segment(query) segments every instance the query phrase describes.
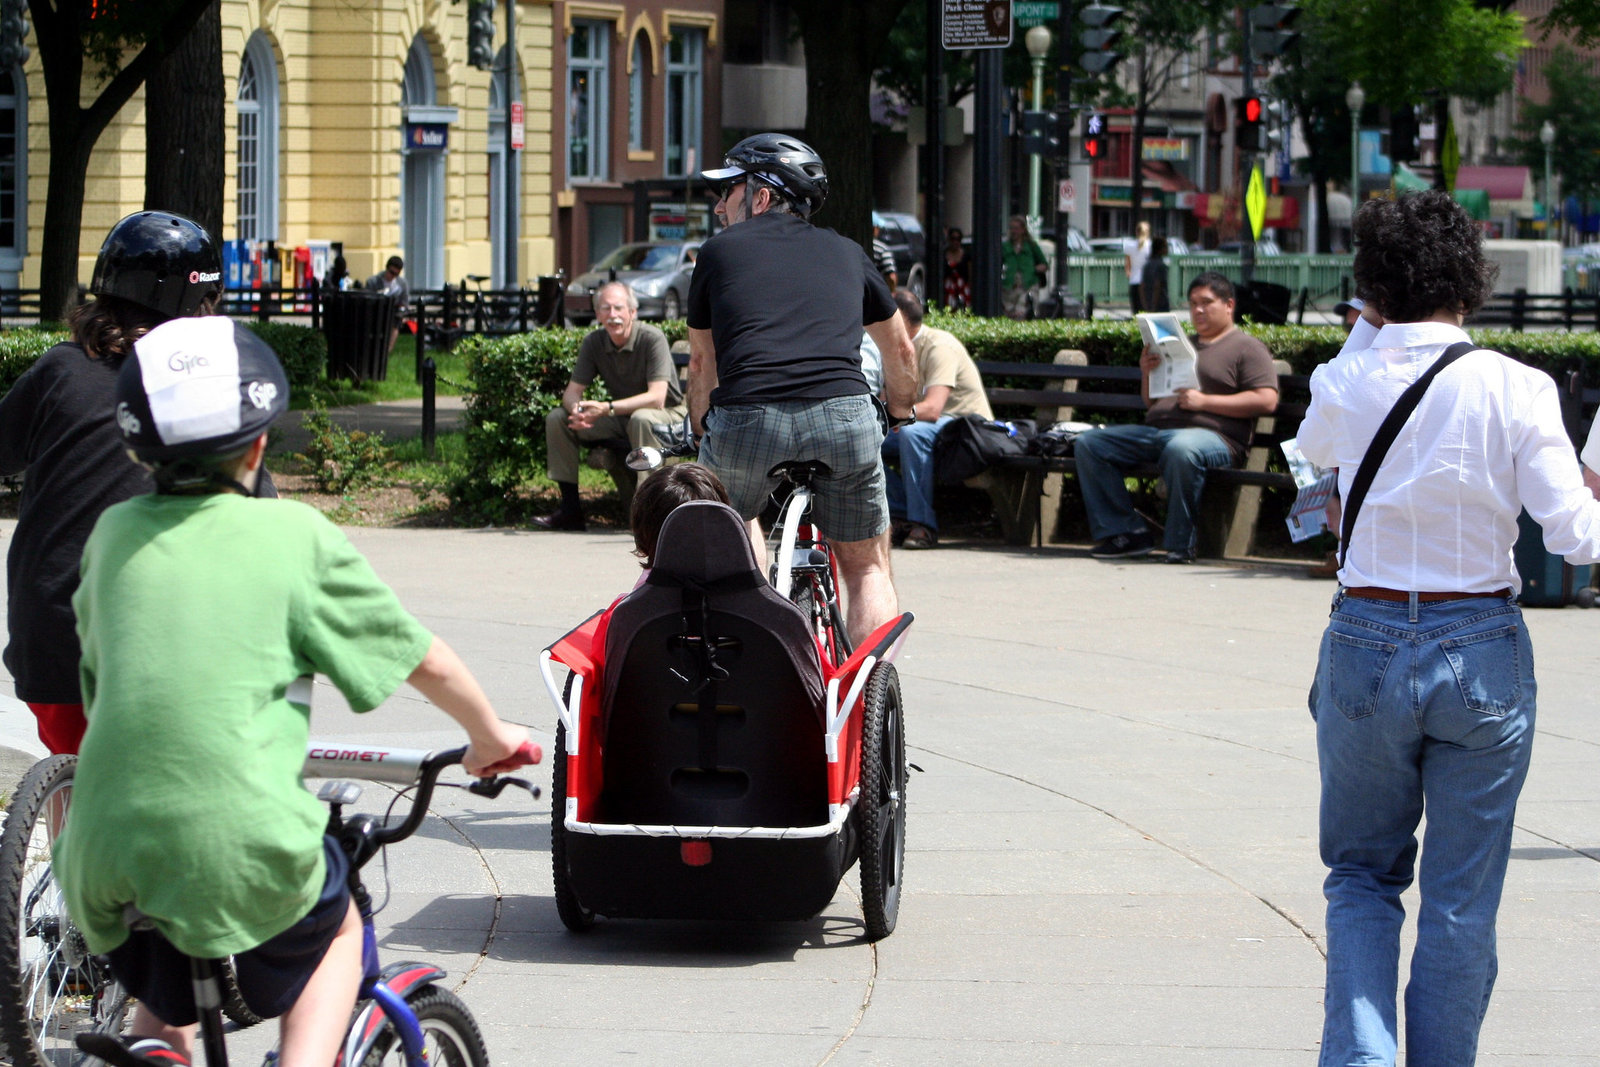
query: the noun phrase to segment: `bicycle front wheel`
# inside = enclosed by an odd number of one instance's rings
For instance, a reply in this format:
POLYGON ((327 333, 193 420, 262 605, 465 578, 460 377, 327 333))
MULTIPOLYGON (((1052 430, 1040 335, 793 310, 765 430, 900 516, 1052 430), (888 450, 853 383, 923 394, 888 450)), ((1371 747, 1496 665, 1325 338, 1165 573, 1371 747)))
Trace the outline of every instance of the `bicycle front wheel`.
POLYGON ((77 758, 60 754, 37 763, 22 780, 7 810, 4 829, 0 836, 0 1035, 16 1067, 56 1067, 86 1064, 91 1060, 74 1045, 75 1035, 89 1031, 120 1032, 128 1009, 128 998, 101 961, 89 954, 81 934, 72 923, 51 867, 53 841, 65 822, 77 758))
MULTIPOLYGON (((423 1033, 426 1062, 432 1067, 488 1067, 488 1055, 480 1030, 465 1003, 449 991, 428 985, 408 998, 408 1003, 417 1017, 423 1033)), ((393 1026, 386 1023, 374 1046, 363 1061, 362 1067, 407 1067, 404 1049, 393 1026)))

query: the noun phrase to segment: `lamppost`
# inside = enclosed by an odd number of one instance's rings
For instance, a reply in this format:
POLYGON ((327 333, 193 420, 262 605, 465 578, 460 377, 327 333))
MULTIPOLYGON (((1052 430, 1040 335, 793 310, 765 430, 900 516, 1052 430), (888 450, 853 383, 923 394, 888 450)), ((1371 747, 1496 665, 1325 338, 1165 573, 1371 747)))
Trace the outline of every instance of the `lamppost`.
POLYGON ((1552 198, 1552 151, 1556 133, 1551 121, 1545 120, 1539 130, 1539 139, 1544 149, 1544 192, 1546 227, 1545 237, 1551 237, 1551 223, 1554 217, 1552 198))
MULTIPOLYGON (((1032 73, 1032 109, 1037 112, 1043 110, 1044 75, 1045 59, 1051 43, 1051 33, 1044 25, 1038 25, 1029 29, 1025 36, 1025 46, 1030 58, 1032 73)), ((1029 156, 1028 225, 1031 236, 1038 237, 1042 223, 1040 204, 1042 161, 1041 156, 1036 153, 1029 156)))
POLYGON ((1351 116, 1351 178, 1350 185, 1351 245, 1354 246, 1354 217, 1359 204, 1359 185, 1360 179, 1359 146, 1360 113, 1365 101, 1365 94, 1358 81, 1352 83, 1344 97, 1351 116))

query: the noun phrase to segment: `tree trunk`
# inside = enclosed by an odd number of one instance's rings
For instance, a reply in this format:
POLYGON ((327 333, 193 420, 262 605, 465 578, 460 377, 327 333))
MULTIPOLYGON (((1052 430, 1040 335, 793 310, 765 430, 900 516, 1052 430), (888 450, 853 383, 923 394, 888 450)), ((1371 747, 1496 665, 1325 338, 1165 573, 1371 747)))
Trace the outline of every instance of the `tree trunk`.
POLYGON ((795 4, 806 54, 807 108, 805 139, 821 156, 827 167, 829 186, 827 201, 817 221, 870 249, 873 184, 872 131, 870 105, 871 79, 882 47, 905 0, 801 0, 795 4))
MULTIPOLYGON (((88 5, 29 0, 29 10, 46 88, 51 166, 46 189, 45 225, 40 257, 41 319, 61 321, 77 302, 79 254, 87 171, 95 143, 113 117, 138 89, 165 51, 162 38, 157 34, 135 57, 111 76, 88 107, 81 106, 85 49, 83 16, 88 5)), ((185 35, 201 14, 218 0, 182 0, 175 9, 163 12, 166 30, 173 35, 185 35)))
POLYGON ((215 239, 220 240, 223 220, 224 160, 224 78, 222 64, 220 4, 210 4, 187 35, 152 71, 146 83, 146 166, 144 208, 178 212, 195 219, 215 239))

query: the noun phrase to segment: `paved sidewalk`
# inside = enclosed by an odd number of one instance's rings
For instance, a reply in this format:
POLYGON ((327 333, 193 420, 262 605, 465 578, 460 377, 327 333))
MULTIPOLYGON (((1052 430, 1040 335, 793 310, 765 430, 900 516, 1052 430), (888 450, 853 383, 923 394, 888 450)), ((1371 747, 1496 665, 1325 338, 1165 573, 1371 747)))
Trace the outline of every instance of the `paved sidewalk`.
MULTIPOLYGON (((906 889, 898 930, 876 947, 861 941, 856 871, 817 920, 794 924, 602 922, 584 937, 562 930, 551 898, 547 802, 509 794, 492 803, 450 791, 417 837, 390 851, 390 902, 378 921, 384 958, 436 961, 479 1016, 495 1062, 617 1064, 1055 1064, 1142 1067, 1311 1064, 1320 1032, 1323 920, 1315 837, 1317 777, 1306 693, 1332 586, 1283 569, 1094 562, 1078 550, 944 544, 938 551, 895 554, 896 580, 917 620, 901 662, 911 762, 906 889)), ((1485 1025, 1480 1064, 1600 1065, 1600 863, 1600 791, 1593 772, 1600 736, 1592 695, 1600 611, 1529 611, 1539 663, 1540 737, 1520 812, 1500 926, 1501 979, 1485 1025)), ((554 717, 537 669, 538 650, 631 584, 638 574, 625 534, 352 529, 351 538, 412 609, 470 663, 503 716, 530 723, 548 744, 554 717)), ((408 692, 361 718, 319 684, 315 731, 319 736, 441 746, 456 737, 449 721, 408 692)), ((269 1041, 265 1030, 239 1035, 241 1054, 269 1041)), ((366 810, 381 810, 385 791, 370 786, 366 810)))

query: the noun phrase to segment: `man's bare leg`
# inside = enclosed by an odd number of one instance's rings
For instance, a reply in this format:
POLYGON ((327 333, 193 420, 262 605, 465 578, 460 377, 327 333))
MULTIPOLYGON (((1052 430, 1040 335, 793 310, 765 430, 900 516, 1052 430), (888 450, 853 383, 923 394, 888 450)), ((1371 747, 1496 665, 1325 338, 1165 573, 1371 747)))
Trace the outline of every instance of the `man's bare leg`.
POLYGON ((890 535, 887 529, 877 537, 855 542, 829 541, 838 561, 845 613, 852 645, 858 648, 874 630, 898 614, 898 603, 890 561, 890 535))
POLYGON ((746 522, 748 536, 752 545, 759 570, 765 573, 767 569, 766 550, 766 536, 761 526, 759 518, 752 518, 746 522))

